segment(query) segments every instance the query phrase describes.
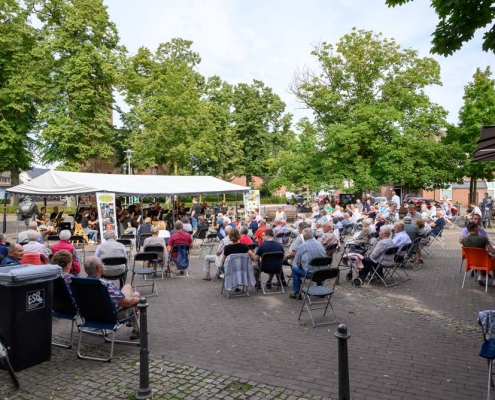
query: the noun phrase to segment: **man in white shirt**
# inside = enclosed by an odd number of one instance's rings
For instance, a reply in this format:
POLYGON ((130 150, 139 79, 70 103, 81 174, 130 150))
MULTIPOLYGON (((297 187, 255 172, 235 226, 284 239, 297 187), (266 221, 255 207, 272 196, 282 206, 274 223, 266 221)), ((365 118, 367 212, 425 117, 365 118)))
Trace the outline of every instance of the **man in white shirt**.
POLYGON ((397 194, 396 191, 393 191, 393 195, 391 199, 391 201, 397 204, 398 206, 400 203, 400 198, 397 194))
POLYGON ((393 239, 394 245, 398 247, 398 250, 397 255, 399 256, 403 256, 405 255, 401 248, 407 244, 411 243, 411 240, 409 236, 405 231, 404 228, 404 224, 401 222, 396 222, 394 225, 394 235, 393 239))

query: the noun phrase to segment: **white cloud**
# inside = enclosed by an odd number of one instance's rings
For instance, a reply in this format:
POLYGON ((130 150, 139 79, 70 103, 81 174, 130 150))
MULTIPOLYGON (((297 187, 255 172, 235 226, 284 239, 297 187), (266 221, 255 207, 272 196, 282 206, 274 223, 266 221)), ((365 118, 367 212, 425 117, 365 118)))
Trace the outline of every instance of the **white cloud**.
MULTIPOLYGON (((110 17, 116 24, 122 40, 132 55, 142 45, 154 50, 161 43, 176 37, 192 40, 196 51, 202 56, 202 62, 199 69, 206 76, 217 75, 233 84, 260 79, 282 97, 287 104, 287 111, 295 113, 297 118, 308 114, 287 90, 297 69, 305 66, 314 67, 315 62, 310 53, 313 44, 323 41, 334 43, 354 27, 383 33, 385 38, 394 38, 403 47, 408 47, 418 50, 421 56, 429 56, 431 36, 438 20, 428 0, 416 0, 401 7, 387 8, 384 0, 309 0, 303 3, 295 0, 236 0, 150 0, 137 2, 132 0, 104 0, 109 8, 110 17)), ((462 103, 463 87, 471 80, 476 67, 484 68, 494 62, 494 55, 481 52, 481 34, 449 58, 435 57, 441 65, 443 86, 427 89, 432 99, 450 112, 449 121, 455 122, 462 103)))

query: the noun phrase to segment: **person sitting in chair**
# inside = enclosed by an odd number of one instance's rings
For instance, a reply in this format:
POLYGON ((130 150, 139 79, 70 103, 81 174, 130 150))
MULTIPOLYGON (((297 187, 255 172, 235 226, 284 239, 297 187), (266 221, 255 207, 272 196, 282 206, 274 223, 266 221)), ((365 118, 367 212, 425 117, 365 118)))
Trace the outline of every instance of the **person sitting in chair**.
MULTIPOLYGON (((100 258, 119 257, 123 257, 127 258, 127 253, 124 245, 116 241, 117 237, 115 231, 109 230, 104 232, 103 237, 106 240, 98 246, 95 252, 95 256, 100 258)), ((113 265, 105 267, 105 275, 109 277, 113 277, 122 275, 125 271, 125 263, 120 265, 113 265)))
MULTIPOLYGON (((8 254, 8 248, 7 239, 5 235, 6 234, 0 233, 0 258, 5 258, 8 254)), ((1 259, 0 262, 2 261, 1 259)))
MULTIPOLYGON (((389 248, 395 246, 393 240, 389 238, 391 234, 391 230, 389 225, 385 225, 380 228, 379 235, 379 241, 375 245, 370 255, 362 260, 364 267, 359 273, 359 277, 363 280, 367 277, 368 273, 372 271, 372 267, 376 268, 381 259, 381 261, 384 266, 392 266, 394 263, 394 255, 387 256, 382 259, 384 252, 389 248)), ((377 271, 379 275, 383 275, 383 271, 379 269, 378 271, 377 271)))
POLYGON ((42 244, 38 243, 39 233, 33 230, 29 230, 28 229, 27 234, 28 243, 27 243, 23 245, 24 253, 38 253, 43 254, 48 260, 49 254, 47 247, 42 244))
POLYGON ((51 264, 58 265, 62 268, 62 276, 72 296, 72 291, 71 293, 70 285, 71 279, 73 275, 70 272, 73 266, 73 258, 70 252, 66 250, 61 250, 52 256, 50 262, 51 264))
MULTIPOLYGON (((312 228, 305 228, 302 233, 304 241, 298 248, 295 256, 294 263, 292 267, 293 287, 293 292, 289 297, 293 299, 302 299, 300 292, 300 287, 303 279, 306 275, 311 276, 311 274, 307 274, 308 268, 309 270, 311 259, 322 257, 326 257, 326 251, 323 245, 314 238, 312 228)), ((317 284, 321 285, 321 281, 317 284)))
MULTIPOLYGON (((167 247, 167 251, 170 253, 174 245, 189 245, 189 249, 192 250, 193 248, 193 240, 191 235, 183 230, 183 225, 181 221, 177 221, 175 227, 176 231, 177 232, 170 236, 167 247)), ((177 258, 177 252, 172 252, 172 258, 177 258)), ((184 270, 180 270, 180 274, 184 274, 184 270)))
MULTIPOLYGON (((120 291, 115 284, 102 278, 105 272, 105 267, 101 259, 95 256, 91 256, 86 259, 84 263, 85 271, 89 279, 102 279, 104 283, 105 283, 113 303, 116 309, 125 308, 117 313, 117 318, 120 320, 124 319, 130 316, 132 311, 132 307, 137 305, 140 301, 141 295, 137 292, 133 291, 131 284, 125 284, 120 291)), ((132 318, 132 324, 133 328, 130 340, 135 340, 140 337, 139 326, 136 319, 132 318)))
POLYGON ((71 238, 71 234, 70 230, 62 230, 59 235, 60 241, 51 247, 53 255, 60 251, 64 250, 68 251, 72 254, 72 258, 71 262, 72 266, 72 270, 70 271, 74 276, 78 276, 81 270, 81 268, 78 254, 73 244, 69 243, 69 239, 71 238))
POLYGON ((430 223, 430 227, 432 228, 431 233, 431 235, 436 236, 442 231, 446 223, 444 218, 444 214, 443 211, 437 211, 437 217, 438 217, 434 222, 430 223))
POLYGON ((7 255, 2 261, 0 265, 2 266, 13 265, 20 265, 20 261, 22 258, 24 253, 24 249, 23 248, 20 244, 16 243, 11 243, 9 246, 7 255))
MULTIPOLYGON (((278 252, 284 253, 284 248, 282 244, 274 239, 274 231, 271 229, 267 229, 262 232, 263 237, 263 241, 257 250, 256 255, 256 261, 261 262, 261 258, 265 253, 278 252)), ((256 285, 256 289, 261 289, 260 277, 261 269, 260 270, 261 264, 258 267, 254 269, 255 275, 256 285)), ((272 284, 272 280, 274 275, 275 274, 271 273, 266 283, 266 288, 271 290, 272 284)), ((282 267, 280 269, 280 277, 283 287, 287 285, 284 275, 282 267)), ((271 270, 269 262, 265 262, 264 265, 265 269, 271 270)), ((276 282, 276 285, 279 285, 279 282, 276 282)), ((277 264, 272 267, 276 268, 277 264)))

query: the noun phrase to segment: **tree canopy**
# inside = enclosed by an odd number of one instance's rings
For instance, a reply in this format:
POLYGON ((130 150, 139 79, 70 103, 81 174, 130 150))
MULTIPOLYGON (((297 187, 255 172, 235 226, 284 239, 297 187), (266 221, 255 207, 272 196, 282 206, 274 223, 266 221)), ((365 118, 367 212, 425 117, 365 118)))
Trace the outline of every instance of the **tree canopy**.
POLYGON ((346 180, 357 192, 393 182, 414 188, 438 187, 457 179, 456 173, 449 167, 458 161, 458 153, 438 139, 441 129, 447 126, 445 119, 447 113, 442 107, 432 102, 423 90, 430 85, 440 85, 440 67, 434 59, 418 57, 417 52, 411 49, 402 49, 394 40, 384 39, 377 33, 353 29, 352 33, 344 35, 335 46, 324 42, 313 50, 312 54, 317 58, 320 68, 319 72, 305 71, 296 76, 292 88, 293 92, 315 115, 314 127, 322 136, 322 178, 334 187, 342 187, 346 180))
MULTIPOLYGON (((440 20, 433 34, 432 45, 431 52, 445 56, 451 55, 456 51, 460 49, 464 43, 472 39, 477 30, 486 27, 492 23, 495 17, 495 9, 493 0, 432 0, 431 5, 435 10, 440 20)), ((484 51, 495 51, 495 25, 491 25, 484 34, 482 47, 484 51)), ((386 4, 390 7, 399 6, 414 0, 386 0, 386 4)))

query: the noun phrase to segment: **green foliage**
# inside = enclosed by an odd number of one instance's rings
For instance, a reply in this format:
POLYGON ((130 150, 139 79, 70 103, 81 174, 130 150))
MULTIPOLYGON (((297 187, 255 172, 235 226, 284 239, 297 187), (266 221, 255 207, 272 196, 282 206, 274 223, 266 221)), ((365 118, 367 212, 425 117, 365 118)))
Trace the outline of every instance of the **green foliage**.
MULTIPOLYGON (((472 39, 476 30, 487 27, 495 19, 495 9, 493 0, 432 0, 431 6, 434 8, 440 20, 433 34, 432 47, 431 52, 437 54, 446 56, 451 55, 456 51, 460 49, 464 43, 472 39)), ((495 32, 493 24, 484 34, 482 47, 484 51, 495 51, 495 32)), ((399 6, 413 0, 386 0, 386 4, 390 7, 399 6)))
MULTIPOLYGON (((481 127, 485 125, 493 125, 495 121, 495 80, 491 78, 492 74, 489 66, 483 71, 478 68, 473 76, 473 81, 466 85, 464 91, 464 104, 459 112, 459 122, 458 126, 450 126, 445 139, 446 143, 457 143, 466 157, 461 169, 462 174, 471 178, 472 182, 478 179, 487 179, 492 180, 495 172, 495 162, 479 162, 473 163, 469 161, 473 157, 477 140, 479 139, 481 127)), ((474 199, 474 188, 471 188, 471 195, 474 199)))
POLYGON ((0 0, 0 7, 0 139, 0 171, 8 170, 12 172, 13 183, 15 184, 20 170, 29 169, 34 157, 34 150, 37 140, 33 134, 33 129, 36 116, 36 106, 42 73, 39 67, 39 58, 36 52, 37 44, 37 30, 28 24, 29 15, 15 0, 0 0))
POLYGON ((349 185, 353 191, 371 190, 392 182, 416 188, 437 187, 445 186, 458 178, 453 165, 457 165, 459 154, 455 148, 438 140, 439 131, 447 125, 445 119, 447 113, 443 108, 431 102, 423 90, 430 85, 440 85, 440 68, 437 62, 431 58, 419 58, 417 52, 411 49, 402 50, 394 40, 382 39, 381 35, 353 29, 351 33, 346 35, 334 46, 324 42, 312 52, 319 62, 320 72, 307 71, 297 76, 292 88, 297 97, 313 110, 315 117, 314 128, 322 138, 312 140, 315 144, 310 151, 311 144, 306 143, 301 150, 309 155, 314 152, 317 162, 321 159, 321 170, 314 168, 310 170, 310 176, 320 176, 319 181, 337 188, 349 185))
POLYGON ((42 26, 40 30, 40 50, 44 58, 45 69, 49 71, 39 107, 38 120, 44 146, 43 161, 48 162, 63 161, 64 169, 77 170, 92 158, 99 157, 106 158, 113 154, 112 142, 114 135, 114 129, 111 122, 114 99, 112 91, 117 81, 119 70, 124 60, 125 49, 119 45, 119 39, 115 25, 109 21, 108 14, 102 0, 30 0, 28 5, 33 9, 42 26))

